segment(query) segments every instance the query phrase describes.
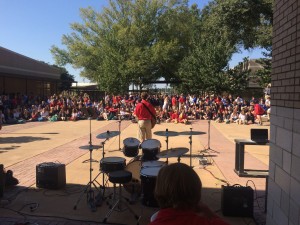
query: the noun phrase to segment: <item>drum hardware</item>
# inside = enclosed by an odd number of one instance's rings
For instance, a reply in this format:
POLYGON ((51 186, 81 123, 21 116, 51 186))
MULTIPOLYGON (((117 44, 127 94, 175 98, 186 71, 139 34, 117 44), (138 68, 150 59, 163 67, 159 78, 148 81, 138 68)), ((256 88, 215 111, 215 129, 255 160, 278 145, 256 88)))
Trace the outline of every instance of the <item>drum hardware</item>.
POLYGON ((92 188, 93 186, 97 189, 96 190, 100 192, 100 191, 96 185, 95 183, 100 184, 94 180, 96 179, 92 180, 92 170, 93 172, 92 163, 92 148, 89 149, 90 153, 90 161, 89 159, 90 165, 90 179, 84 190, 83 190, 81 195, 79 197, 73 209, 76 210, 79 203, 84 194, 86 194, 88 204, 90 208, 93 212, 96 211, 96 207, 94 191, 92 188))
POLYGON ((155 131, 154 134, 160 136, 166 136, 170 137, 174 136, 178 136, 180 133, 173 131, 169 131, 167 128, 166 131, 155 131))
POLYGON ((118 131, 108 131, 110 130, 107 131, 96 136, 97 139, 105 139, 105 141, 120 134, 120 132, 118 131))
POLYGON ((177 157, 177 161, 180 162, 181 158, 181 156, 188 152, 190 150, 187 148, 179 147, 181 148, 172 148, 168 150, 163 151, 156 155, 159 158, 165 158, 167 159, 166 163, 168 164, 168 158, 170 158, 177 157))
POLYGON ((118 119, 119 127, 118 125, 119 129, 119 150, 121 151, 122 150, 120 146, 121 138, 121 120, 122 122, 121 118, 121 116, 119 120, 118 119))
POLYGON ((169 138, 168 133, 168 129, 166 129, 166 147, 168 151, 168 136, 169 138))
POLYGON ((93 169, 92 166, 92 162, 98 162, 97 160, 93 160, 92 157, 92 153, 93 149, 99 148, 101 146, 93 146, 92 143, 91 124, 91 117, 89 117, 90 123, 90 138, 89 145, 87 146, 82 146, 79 148, 84 149, 88 149, 90 153, 90 156, 88 160, 83 161, 83 163, 88 162, 90 163, 89 175, 90 177, 89 181, 79 197, 76 203, 73 208, 75 211, 82 197, 86 194, 87 200, 87 202, 90 208, 93 212, 96 211, 96 208, 94 190, 91 188, 94 186, 98 192, 99 190, 95 183, 95 180, 92 180, 92 173, 93 169))
MULTIPOLYGON (((89 132, 90 130, 89 137, 90 137, 89 141, 89 145, 83 146, 80 147, 80 149, 88 150, 92 151, 93 149, 97 149, 101 147, 99 145, 99 147, 95 145, 94 147, 92 144, 92 139, 91 126, 91 122, 92 118, 90 117, 87 119, 90 121, 89 124, 89 132)), ((82 163, 86 163, 91 161, 94 162, 98 162, 98 161, 91 158, 91 157, 88 159, 83 161, 82 163)))
POLYGON ((131 198, 130 203, 134 203, 134 202, 138 201, 141 193, 141 186, 140 173, 142 166, 142 161, 141 161, 140 157, 136 157, 129 161, 129 162, 124 169, 132 173, 132 178, 131 182, 127 183, 123 185, 124 189, 130 194, 131 194, 131 198))

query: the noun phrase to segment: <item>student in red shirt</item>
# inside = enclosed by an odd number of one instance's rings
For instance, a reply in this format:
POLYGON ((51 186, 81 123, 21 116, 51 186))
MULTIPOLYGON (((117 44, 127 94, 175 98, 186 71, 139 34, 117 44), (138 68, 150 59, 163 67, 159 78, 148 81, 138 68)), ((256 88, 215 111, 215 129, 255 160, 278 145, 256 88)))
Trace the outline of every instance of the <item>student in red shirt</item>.
POLYGON ((151 217, 151 221, 149 225, 226 225, 230 225, 224 221, 205 205, 201 201, 201 194, 202 184, 200 179, 196 172, 188 165, 180 163, 175 163, 162 167, 160 170, 157 177, 155 191, 155 197, 160 207, 160 211, 155 215, 155 214, 151 217))
POLYGON ((147 139, 151 139, 152 137, 152 133, 151 129, 152 129, 151 121, 152 117, 155 117, 156 119, 156 112, 153 106, 150 102, 147 101, 148 97, 148 94, 145 92, 144 91, 141 95, 142 101, 139 103, 137 105, 135 109, 134 114, 137 117, 138 121, 138 137, 140 140, 142 142, 147 139))

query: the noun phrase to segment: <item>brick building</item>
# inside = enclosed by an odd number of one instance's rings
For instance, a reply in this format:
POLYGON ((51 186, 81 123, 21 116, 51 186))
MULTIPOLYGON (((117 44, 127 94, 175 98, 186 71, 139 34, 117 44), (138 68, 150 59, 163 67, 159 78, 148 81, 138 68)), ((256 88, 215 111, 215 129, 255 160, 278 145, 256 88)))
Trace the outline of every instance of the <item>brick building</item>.
POLYGON ((275 0, 274 9, 273 44, 272 69, 272 84, 271 97, 272 101, 271 122, 270 159, 267 216, 267 225, 300 225, 300 125, 300 0, 275 0))
POLYGON ((60 72, 57 68, 50 66, 47 64, 30 58, 14 52, 4 48, 0 46, 0 94, 30 94, 44 96, 55 93, 57 93, 58 87, 60 80, 60 72))

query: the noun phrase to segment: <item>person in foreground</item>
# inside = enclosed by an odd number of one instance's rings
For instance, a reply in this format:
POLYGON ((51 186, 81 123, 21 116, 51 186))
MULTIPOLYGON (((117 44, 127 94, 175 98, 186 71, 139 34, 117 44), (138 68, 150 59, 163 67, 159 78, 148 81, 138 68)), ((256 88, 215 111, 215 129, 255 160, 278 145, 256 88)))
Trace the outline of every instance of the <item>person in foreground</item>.
POLYGON ((159 172, 157 177, 155 191, 155 197, 158 203, 160 210, 154 219, 152 215, 150 225, 187 225, 185 224, 194 225, 230 225, 220 218, 211 210, 205 204, 201 203, 201 194, 202 184, 200 178, 192 168, 185 164, 179 163, 175 163, 162 167, 159 172))

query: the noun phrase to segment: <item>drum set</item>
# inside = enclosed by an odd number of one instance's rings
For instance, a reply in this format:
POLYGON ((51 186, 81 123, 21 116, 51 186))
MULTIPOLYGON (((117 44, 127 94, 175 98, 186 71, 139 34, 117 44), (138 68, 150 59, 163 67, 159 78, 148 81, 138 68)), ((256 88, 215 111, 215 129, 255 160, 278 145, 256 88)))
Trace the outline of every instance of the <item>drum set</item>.
POLYGON ((88 183, 73 208, 76 209, 78 204, 83 196, 87 194, 87 201, 92 211, 95 211, 96 206, 100 206, 104 200, 109 196, 105 194, 106 185, 108 187, 108 180, 107 178, 110 173, 115 171, 124 170, 128 171, 132 173, 132 179, 129 183, 123 184, 124 189, 131 194, 131 198, 129 201, 133 203, 140 199, 143 205, 153 207, 159 207, 154 196, 154 190, 156 183, 156 179, 160 169, 164 166, 168 164, 168 158, 177 158, 177 161, 180 162, 181 157, 190 150, 187 148, 174 148, 168 149, 168 136, 174 134, 174 133, 167 131, 158 135, 166 136, 167 149, 161 152, 161 142, 156 139, 147 139, 141 143, 137 138, 130 137, 123 140, 123 149, 121 149, 124 155, 133 159, 131 159, 126 165, 126 159, 122 157, 105 157, 105 142, 111 138, 120 134, 118 131, 108 131, 96 136, 98 139, 102 139, 101 145, 93 146, 90 139, 90 144, 87 146, 82 146, 79 148, 90 150, 90 179, 88 183), (96 162, 92 158, 92 150, 102 148, 102 158, 99 164, 100 171, 96 177, 92 179, 92 162, 96 162), (97 178, 102 175, 102 185, 97 180, 97 178), (99 193, 95 196, 94 191, 99 193), (142 150, 140 156, 139 153, 140 149, 142 150), (165 161, 161 161, 160 159, 166 159, 165 161))

